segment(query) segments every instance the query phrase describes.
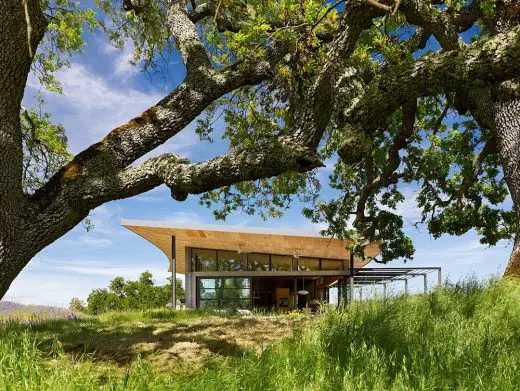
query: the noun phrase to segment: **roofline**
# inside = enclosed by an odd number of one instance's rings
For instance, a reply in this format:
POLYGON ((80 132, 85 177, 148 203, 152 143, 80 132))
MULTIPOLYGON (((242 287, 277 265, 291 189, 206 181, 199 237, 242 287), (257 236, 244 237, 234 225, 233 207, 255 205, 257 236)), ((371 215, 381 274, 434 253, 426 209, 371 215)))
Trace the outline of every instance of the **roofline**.
POLYGON ((259 227, 237 226, 203 224, 184 223, 180 223, 172 221, 158 220, 143 220, 121 219, 121 226, 128 226, 152 227, 163 228, 181 229, 194 230, 199 230, 225 232, 232 232, 258 234, 281 235, 292 236, 325 238, 319 231, 291 229, 271 228, 259 227))

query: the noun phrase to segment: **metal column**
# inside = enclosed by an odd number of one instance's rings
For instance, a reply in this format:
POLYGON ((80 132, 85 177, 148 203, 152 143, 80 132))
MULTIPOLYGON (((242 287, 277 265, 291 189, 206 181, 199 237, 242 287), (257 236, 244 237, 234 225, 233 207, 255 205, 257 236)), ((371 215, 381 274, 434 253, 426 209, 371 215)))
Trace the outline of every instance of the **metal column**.
POLYGON ((408 292, 408 279, 404 279, 405 285, 405 293, 407 296, 408 292))
POLYGON ((438 272, 438 287, 440 288, 442 285, 442 281, 441 270, 439 267, 438 272))
POLYGON ((427 274, 425 274, 423 275, 424 281, 424 294, 427 294, 428 290, 428 285, 427 274))
POLYGON ((351 250, 350 253, 350 258, 349 262, 350 266, 349 280, 349 303, 353 302, 354 280, 354 255, 351 250))
POLYGON ((176 310, 176 253, 176 249, 175 236, 172 236, 172 255, 171 259, 172 275, 172 296, 171 309, 172 311, 176 310))
POLYGON ((387 283, 384 283, 383 286, 383 297, 386 298, 387 296, 387 283))
POLYGON ((297 308, 298 306, 298 295, 297 290, 298 292, 297 283, 297 278, 294 278, 294 293, 293 304, 293 308, 297 308))

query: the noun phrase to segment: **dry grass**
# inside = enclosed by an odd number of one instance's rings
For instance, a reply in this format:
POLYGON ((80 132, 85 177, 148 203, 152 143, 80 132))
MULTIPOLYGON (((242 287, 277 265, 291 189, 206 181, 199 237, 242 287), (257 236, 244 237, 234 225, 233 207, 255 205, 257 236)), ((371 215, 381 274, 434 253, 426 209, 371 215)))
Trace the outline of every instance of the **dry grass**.
POLYGON ((177 320, 168 318, 168 314, 160 311, 151 316, 121 314, 117 314, 73 320, 45 321, 30 325, 20 324, 10 326, 18 328, 29 328, 41 341, 40 348, 45 351, 51 351, 56 341, 60 343, 64 350, 73 361, 86 356, 92 361, 111 365, 123 371, 138 357, 147 361, 158 371, 171 372, 194 373, 214 359, 243 356, 245 352, 254 352, 259 354, 274 342, 293 334, 294 326, 294 316, 249 316, 245 317, 205 315, 194 316, 177 320))

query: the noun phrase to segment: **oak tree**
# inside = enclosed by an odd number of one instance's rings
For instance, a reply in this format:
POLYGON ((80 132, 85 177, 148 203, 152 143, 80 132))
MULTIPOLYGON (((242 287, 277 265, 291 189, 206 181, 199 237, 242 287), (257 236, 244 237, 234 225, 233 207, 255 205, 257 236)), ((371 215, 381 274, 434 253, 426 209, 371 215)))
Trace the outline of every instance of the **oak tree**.
MULTIPOLYGON (((331 2, 316 0, 161 0, 96 0, 97 10, 86 9, 68 0, 4 0, 0 5, 0 86, 0 298, 34 255, 88 217, 89 211, 106 202, 139 194, 164 184, 170 188, 173 199, 183 201, 191 194, 202 194, 201 203, 211 206, 218 202, 217 217, 224 217, 235 208, 277 215, 295 195, 315 204, 304 212, 312 219, 329 223, 327 234, 353 239, 359 253, 367 241, 380 241, 383 260, 413 255, 413 246, 402 230, 403 220, 394 210, 403 197, 399 186, 412 182, 420 186, 418 200, 425 223, 432 234, 460 234, 475 227, 485 243, 516 237, 519 215, 515 207, 520 193, 519 142, 520 8, 515 0, 355 0, 331 2), (43 87, 60 93, 56 71, 69 64, 70 55, 84 48, 83 30, 101 28, 117 47, 133 42, 135 64, 146 70, 157 70, 166 53, 179 52, 186 71, 185 79, 154 106, 108 133, 105 137, 74 156, 67 154, 65 130, 42 110, 21 107, 27 80, 32 71, 43 87), (170 153, 137 162, 141 157, 175 136, 197 118, 201 141, 210 141, 214 135, 213 123, 220 115, 226 120, 223 135, 231 145, 227 154, 196 163, 170 153), (339 157, 330 182, 341 196, 328 202, 319 199, 319 183, 312 170, 337 153, 339 157), (507 193, 512 197, 513 209, 503 207, 507 193)), ((515 244, 508 271, 516 275, 520 267, 520 244, 515 244)))

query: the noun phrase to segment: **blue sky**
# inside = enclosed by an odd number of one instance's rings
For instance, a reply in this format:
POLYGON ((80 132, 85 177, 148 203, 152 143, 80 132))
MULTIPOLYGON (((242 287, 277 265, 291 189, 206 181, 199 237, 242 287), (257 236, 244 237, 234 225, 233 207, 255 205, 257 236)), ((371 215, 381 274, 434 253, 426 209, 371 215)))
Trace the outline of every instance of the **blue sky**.
MULTIPOLYGON (((301 215, 302 205, 297 202, 292 203, 291 208, 283 218, 264 221, 258 217, 233 213, 226 222, 215 222, 211 211, 198 204, 198 197, 190 196, 184 203, 171 200, 168 188, 161 187, 140 196, 103 205, 92 212, 91 219, 96 228, 89 233, 80 225, 38 254, 13 283, 4 299, 24 303, 66 306, 72 297, 86 298, 92 289, 106 286, 109 281, 117 275, 134 280, 143 270, 150 270, 159 284, 166 282, 168 262, 164 255, 148 242, 120 226, 120 218, 170 221, 175 222, 220 224, 320 230, 320 226, 312 224, 301 215)), ((54 119, 65 126, 72 152, 76 153, 103 137, 109 130, 123 123, 155 103, 182 80, 185 72, 177 56, 172 57, 167 75, 149 76, 128 64, 133 51, 130 45, 123 50, 113 49, 99 33, 87 35, 87 50, 84 56, 74 58, 73 67, 59 71, 58 78, 64 86, 64 95, 43 92, 47 110, 54 114, 54 119)), ((485 278, 491 275, 502 273, 512 245, 504 242, 492 248, 480 245, 474 231, 461 237, 444 237, 438 240, 431 238, 425 229, 419 231, 411 225, 419 216, 414 200, 415 188, 408 187, 402 190, 407 200, 398 208, 405 218, 407 232, 414 239, 417 251, 414 260, 406 266, 442 266, 444 276, 454 281, 469 275, 485 278)), ((187 157, 193 161, 203 160, 224 152, 228 146, 222 141, 212 144, 200 142, 194 132, 192 123, 177 136, 155 150, 151 155, 167 152, 173 152, 187 157)), ((39 86, 32 77, 28 83, 24 104, 29 105, 39 86)), ((319 176, 325 182, 332 165, 319 169, 319 176)), ((321 196, 326 199, 332 196, 326 185, 321 196)), ((421 280, 411 284, 411 290, 422 288, 421 280)), ((402 266, 403 262, 395 261, 390 266, 402 266)), ((402 288, 396 285, 395 290, 402 288)))

